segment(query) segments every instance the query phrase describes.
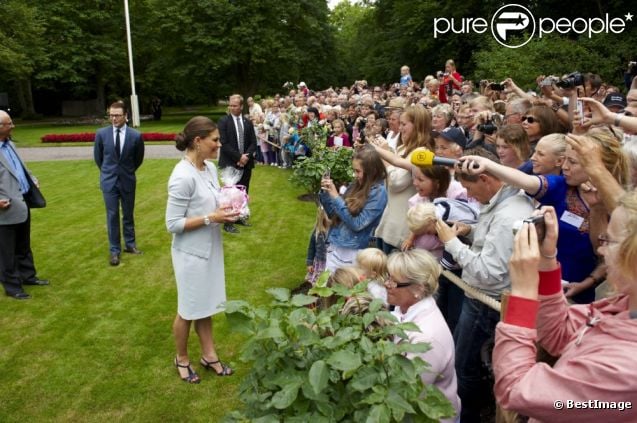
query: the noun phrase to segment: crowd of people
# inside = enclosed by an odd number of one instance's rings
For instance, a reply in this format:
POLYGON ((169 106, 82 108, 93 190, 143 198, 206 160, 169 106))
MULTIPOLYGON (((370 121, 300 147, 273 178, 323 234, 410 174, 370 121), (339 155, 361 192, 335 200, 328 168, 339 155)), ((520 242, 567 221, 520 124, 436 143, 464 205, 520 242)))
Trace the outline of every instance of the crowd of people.
MULTIPOLYGON (((264 101, 265 111, 274 103, 294 130, 307 125, 327 125, 330 131, 327 143, 328 148, 355 148, 354 181, 339 191, 329 177, 322 179, 319 208, 306 259, 308 283, 314 284, 324 268, 332 273, 331 283, 352 284, 340 275, 359 275, 358 280, 369 279, 359 256, 369 247, 375 247, 390 262, 413 250, 427 251, 440 265, 489 297, 501 301, 513 287, 512 301, 501 313, 459 289, 445 275, 421 262, 420 268, 435 273, 436 285, 427 296, 418 287, 424 278, 383 270, 376 272, 368 292, 383 301, 402 319, 407 315, 424 323, 422 299, 430 296, 447 325, 444 332, 434 332, 426 325, 418 339, 444 350, 427 357, 440 378, 422 377, 439 386, 458 411, 457 419, 464 422, 481 421, 495 396, 505 408, 545 421, 567 416, 568 411, 548 410, 556 399, 584 401, 581 385, 590 386, 591 398, 620 403, 634 397, 637 387, 632 381, 620 389, 608 374, 599 381, 592 366, 576 374, 577 385, 566 380, 570 366, 560 367, 565 349, 576 355, 573 345, 590 320, 581 318, 572 329, 572 314, 585 316, 608 302, 596 289, 607 280, 616 294, 604 324, 625 326, 633 334, 617 359, 610 356, 608 365, 624 370, 629 351, 635 351, 635 304, 618 298, 633 295, 637 273, 634 264, 617 269, 618 263, 608 261, 608 251, 629 247, 636 234, 630 224, 613 229, 612 212, 622 205, 624 219, 631 208, 637 176, 637 85, 624 96, 619 88, 604 83, 598 75, 576 73, 559 77, 538 76, 536 90, 523 91, 510 77, 501 82, 481 81, 477 85, 463 79, 449 59, 444 71, 428 77, 420 84, 413 79, 407 66, 402 67, 399 83, 370 87, 363 81, 338 89, 296 91, 264 101), (559 282, 551 292, 535 292, 532 305, 517 298, 515 284, 526 285, 516 255, 537 254, 538 249, 559 282), (562 380, 553 392, 542 388, 542 376, 532 378, 543 394, 514 391, 532 384, 518 380, 534 362, 538 347, 559 359, 553 367, 539 362, 549 387, 562 380), (563 325, 569 328, 556 344, 534 346, 532 331, 518 337, 516 325, 537 331, 539 341, 553 336, 563 325), (501 351, 511 351, 516 340, 534 356, 531 364, 528 351, 524 368, 501 351), (421 163, 417 157, 425 149, 448 161, 446 166, 421 163), (550 295, 561 311, 550 310, 551 322, 544 318, 544 295, 550 295), (618 287, 613 272, 633 281, 618 287), (539 213, 537 227, 521 221, 539 213), (449 375, 445 363, 452 356, 455 370, 449 375), (516 313, 534 309, 522 323, 516 313), (496 391, 486 364, 495 368, 496 391), (457 389, 449 392, 449 378, 457 379, 457 389), (384 167, 366 165, 381 160, 384 167), (493 341, 496 353, 491 357, 493 341)), ((629 411, 603 410, 589 416, 611 415, 624 422, 636 417, 629 411)), ((537 270, 525 272, 525 278, 537 278, 537 270)), ((285 136, 278 141, 283 147, 289 141, 285 136)))
MULTIPOLYGON (((187 342, 192 320, 201 343, 201 366, 223 377, 234 371, 219 359, 212 336, 212 315, 221 311, 226 298, 221 227, 232 233, 239 214, 222 202, 216 166, 209 160, 219 158, 219 167, 238 170, 247 189, 255 163, 285 168, 313 152, 300 135, 302 130, 315 125, 326 129, 326 148, 353 148, 353 182, 341 187, 326 173, 321 182, 316 222, 311 232, 306 260, 308 284, 314 285, 323 271, 331 272, 330 282, 350 286, 365 281, 370 296, 381 300, 398 319, 415 323, 421 332, 409 332, 409 342, 429 342, 433 349, 421 355, 431 366, 422 380, 439 388, 457 412, 449 421, 475 422, 483 420, 485 410, 497 401, 503 408, 537 420, 634 421, 637 417, 629 403, 637 394, 632 356, 637 350, 637 122, 637 83, 625 95, 595 74, 572 74, 561 77, 538 76, 536 90, 523 91, 510 77, 501 82, 466 82, 450 59, 443 70, 418 82, 404 65, 397 83, 374 87, 361 80, 348 87, 312 91, 303 81, 286 93, 258 102, 247 98, 248 114, 243 116, 243 97, 231 95, 228 115, 216 125, 205 116, 191 119, 176 139, 177 148, 186 153, 169 178, 166 226, 173 235, 172 256, 178 294, 178 310, 173 326, 177 352, 174 363, 181 379, 192 384, 201 381, 188 357, 187 342), (503 305, 500 312, 461 290, 450 279, 452 274, 503 305), (556 409, 554 401, 601 401, 603 410, 556 409), (606 280, 615 292, 604 299, 595 289, 606 280), (539 348, 554 357, 556 363, 535 362, 539 348), (493 375, 484 363, 492 363, 493 375)), ((3 112, 0 164, 0 230, 17 241, 0 251, 3 281, 7 294, 20 299, 21 285, 39 281, 22 261, 31 254, 29 245, 19 241, 29 225, 28 207, 22 207, 30 188, 25 171, 9 141, 11 119, 3 112)), ((123 207, 125 249, 138 255, 131 218, 126 219, 127 189, 106 190, 107 163, 120 163, 129 148, 133 195, 135 169, 142 163, 143 149, 135 151, 134 131, 119 140, 125 109, 116 104, 111 107, 112 126, 102 131, 95 148, 107 210, 123 207)), ((119 263, 120 237, 109 229, 111 264, 119 263)), ((118 217, 108 211, 108 224, 119 228, 118 217)))

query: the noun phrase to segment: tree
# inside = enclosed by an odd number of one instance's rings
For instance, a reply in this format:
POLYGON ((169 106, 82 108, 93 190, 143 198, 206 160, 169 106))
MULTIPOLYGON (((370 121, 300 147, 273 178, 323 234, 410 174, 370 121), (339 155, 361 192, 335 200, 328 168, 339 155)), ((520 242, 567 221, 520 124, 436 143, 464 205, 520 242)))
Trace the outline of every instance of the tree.
POLYGON ((16 92, 21 110, 29 115, 34 115, 35 111, 32 94, 31 83, 32 78, 38 66, 42 63, 47 61, 45 50, 46 43, 43 37, 44 29, 43 19, 36 8, 17 0, 8 0, 3 4, 1 13, 7 18, 0 27, 0 39, 4 40, 0 44, 0 71, 5 82, 15 82, 16 92))

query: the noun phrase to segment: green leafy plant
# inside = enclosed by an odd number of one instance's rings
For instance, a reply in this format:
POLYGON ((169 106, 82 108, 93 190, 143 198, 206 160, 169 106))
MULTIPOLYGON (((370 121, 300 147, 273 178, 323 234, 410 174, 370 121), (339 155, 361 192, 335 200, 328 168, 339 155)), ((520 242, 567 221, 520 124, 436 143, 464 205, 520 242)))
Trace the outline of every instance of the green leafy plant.
POLYGON ((302 157, 297 160, 293 166, 294 172, 291 178, 292 182, 308 190, 308 192, 315 193, 320 190, 320 182, 323 174, 329 169, 331 173, 331 177, 337 186, 349 183, 352 179, 352 166, 351 162, 354 151, 350 148, 340 148, 335 150, 327 147, 328 126, 315 121, 314 125, 302 129, 300 133, 301 141, 311 148, 311 157, 302 157))
POLYGON ((250 335, 243 348, 241 360, 252 364, 240 387, 240 397, 245 407, 226 416, 226 421, 239 422, 247 421, 264 422, 322 422, 357 421, 382 422, 401 421, 408 416, 414 421, 435 421, 455 414, 452 406, 439 390, 431 385, 424 385, 419 375, 429 366, 419 358, 407 358, 404 354, 423 352, 430 348, 428 344, 394 343, 395 336, 406 340, 405 330, 418 330, 413 323, 399 324, 391 313, 385 310, 380 299, 369 302, 356 313, 343 313, 343 307, 347 297, 350 303, 363 298, 366 284, 360 284, 352 290, 339 286, 331 288, 324 286, 310 290, 311 295, 290 295, 290 290, 283 288, 272 288, 267 291, 275 299, 270 306, 255 308, 243 301, 230 301, 225 305, 230 327, 250 335), (337 299, 332 306, 307 308, 319 302, 319 297, 337 299))

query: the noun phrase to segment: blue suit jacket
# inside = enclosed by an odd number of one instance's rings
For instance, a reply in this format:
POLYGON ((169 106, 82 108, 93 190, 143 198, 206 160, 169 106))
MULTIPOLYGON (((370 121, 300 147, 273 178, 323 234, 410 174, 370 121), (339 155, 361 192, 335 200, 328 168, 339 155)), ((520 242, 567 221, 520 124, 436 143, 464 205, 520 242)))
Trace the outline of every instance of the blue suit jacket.
POLYGON ((94 144, 94 159, 97 165, 100 169, 100 187, 103 192, 109 192, 119 183, 119 189, 125 192, 131 192, 135 190, 136 181, 135 172, 138 167, 142 164, 144 155, 144 145, 140 133, 136 130, 127 126, 124 136, 121 140, 124 144, 119 160, 116 155, 113 134, 113 129, 111 125, 100 129, 97 131, 94 144))

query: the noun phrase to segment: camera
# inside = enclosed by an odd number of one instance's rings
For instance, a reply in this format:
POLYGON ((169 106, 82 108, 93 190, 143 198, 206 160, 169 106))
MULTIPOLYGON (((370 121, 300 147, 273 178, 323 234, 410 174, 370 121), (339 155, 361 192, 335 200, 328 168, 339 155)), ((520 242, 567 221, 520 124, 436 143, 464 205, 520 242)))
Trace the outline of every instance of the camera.
POLYGON ((556 84, 559 87, 565 89, 575 88, 576 86, 580 86, 584 85, 584 78, 582 74, 576 71, 575 71, 560 79, 556 84))
POLYGON ((482 124, 478 124, 476 129, 481 132, 487 135, 491 135, 496 132, 498 128, 494 123, 492 120, 487 120, 486 122, 482 124))
POLYGON ((513 227, 513 234, 515 235, 518 231, 523 225, 524 223, 533 224, 535 225, 537 237, 540 244, 544 240, 546 233, 546 227, 545 222, 544 215, 540 215, 538 216, 534 216, 524 219, 520 221, 514 222, 513 227))
POLYGON ((497 91, 502 91, 505 89, 505 85, 501 83, 492 83, 487 86, 492 90, 497 91))
POLYGON ((559 78, 554 76, 549 76, 545 78, 540 82, 540 86, 550 86, 559 81, 559 78))

